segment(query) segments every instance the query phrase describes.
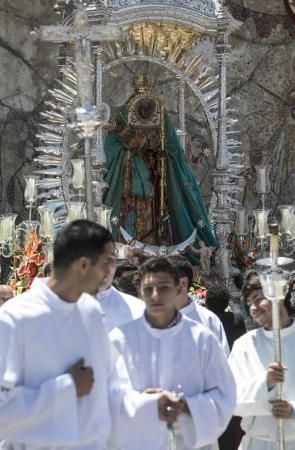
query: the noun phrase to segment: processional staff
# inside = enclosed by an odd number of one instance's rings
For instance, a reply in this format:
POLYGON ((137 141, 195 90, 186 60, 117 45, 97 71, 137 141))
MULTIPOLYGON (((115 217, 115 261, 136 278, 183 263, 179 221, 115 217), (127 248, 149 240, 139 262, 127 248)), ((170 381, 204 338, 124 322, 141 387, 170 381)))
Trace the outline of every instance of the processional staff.
POLYGON ((107 24, 101 24, 94 26, 89 26, 88 12, 83 9, 78 9, 74 14, 73 26, 42 26, 36 33, 37 37, 44 41, 60 43, 73 42, 75 45, 75 61, 78 84, 78 95, 80 102, 80 106, 75 109, 68 112, 67 117, 68 125, 79 133, 80 137, 84 138, 85 176, 86 208, 88 219, 94 220, 93 196, 92 183, 91 139, 95 135, 96 129, 108 121, 110 113, 109 107, 105 104, 94 106, 93 83, 93 77, 91 71, 91 43, 96 42, 118 40, 122 39, 123 35, 121 28, 115 25, 107 24))
MULTIPOLYGON (((285 271, 280 268, 280 265, 288 264, 292 262, 293 260, 289 258, 278 258, 279 248, 279 242, 278 223, 273 223, 269 225, 270 243, 270 258, 261 259, 256 262, 262 265, 269 265, 271 268, 259 274, 264 296, 272 302, 272 325, 274 345, 274 356, 277 363, 281 364, 281 341, 280 308, 280 304, 286 296, 288 284, 289 272, 285 271)), ((283 419, 277 419, 278 421, 277 438, 278 450, 285 450, 284 421, 283 419)), ((276 387, 276 395, 279 400, 283 400, 283 384, 279 383, 276 387)))

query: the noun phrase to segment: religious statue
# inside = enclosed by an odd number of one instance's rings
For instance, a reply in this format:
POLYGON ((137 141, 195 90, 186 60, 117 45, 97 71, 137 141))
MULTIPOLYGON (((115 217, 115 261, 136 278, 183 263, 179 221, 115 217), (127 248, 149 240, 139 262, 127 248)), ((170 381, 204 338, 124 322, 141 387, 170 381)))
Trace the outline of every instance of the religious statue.
POLYGON ((134 77, 133 82, 135 93, 121 108, 117 117, 115 128, 107 134, 105 144, 107 176, 106 180, 109 185, 104 197, 104 203, 113 208, 113 216, 119 217, 119 223, 133 238, 151 245, 168 245, 181 242, 187 239, 197 227, 197 237, 210 245, 217 245, 209 223, 206 209, 197 183, 190 168, 184 158, 184 154, 175 130, 163 105, 163 99, 152 95, 152 86, 144 73, 140 73, 134 77))
POLYGON ((211 271, 211 267, 210 260, 213 253, 213 251, 215 247, 211 246, 206 246, 205 242, 201 240, 199 242, 199 249, 195 249, 195 248, 191 246, 190 248, 193 253, 199 254, 200 258, 200 262, 201 270, 204 271, 207 276, 210 276, 211 271))

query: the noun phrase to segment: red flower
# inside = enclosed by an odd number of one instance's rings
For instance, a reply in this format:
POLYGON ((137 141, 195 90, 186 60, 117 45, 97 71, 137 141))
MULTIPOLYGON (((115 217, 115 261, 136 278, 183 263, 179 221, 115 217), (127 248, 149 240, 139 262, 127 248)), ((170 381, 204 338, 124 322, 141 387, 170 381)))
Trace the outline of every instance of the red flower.
POLYGON ((207 291, 205 289, 202 293, 202 297, 205 298, 206 298, 207 291))
POLYGON ((43 264, 45 260, 45 255, 41 253, 40 253, 38 254, 37 254, 31 258, 31 261, 38 267, 42 265, 43 265, 43 264))
POLYGON ((194 292, 194 294, 201 294, 202 293, 202 289, 200 287, 198 290, 197 288, 194 292))

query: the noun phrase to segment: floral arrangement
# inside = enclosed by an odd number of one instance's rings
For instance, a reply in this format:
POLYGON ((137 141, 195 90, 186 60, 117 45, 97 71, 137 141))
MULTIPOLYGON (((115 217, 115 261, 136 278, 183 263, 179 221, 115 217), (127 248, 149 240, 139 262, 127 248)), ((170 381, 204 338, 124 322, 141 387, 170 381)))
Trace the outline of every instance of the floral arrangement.
POLYGON ((206 285, 203 286, 201 283, 201 278, 199 274, 195 272, 193 279, 192 285, 189 290, 190 294, 194 297, 194 299, 197 303, 204 304, 205 302, 207 291, 208 286, 206 285))
POLYGON ((16 252, 13 258, 14 260, 14 264, 12 268, 12 274, 8 284, 13 290, 16 295, 23 293, 30 288, 32 282, 35 277, 43 277, 43 267, 45 260, 45 256, 42 251, 44 242, 41 238, 40 240, 35 232, 31 232, 29 235, 22 248, 17 248, 16 252))

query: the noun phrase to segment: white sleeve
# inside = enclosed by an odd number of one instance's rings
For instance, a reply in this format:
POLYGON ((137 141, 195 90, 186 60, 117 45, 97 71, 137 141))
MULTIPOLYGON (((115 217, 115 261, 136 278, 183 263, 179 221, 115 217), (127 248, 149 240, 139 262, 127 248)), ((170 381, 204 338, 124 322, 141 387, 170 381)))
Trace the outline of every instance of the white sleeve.
POLYGON ((47 380, 39 386, 28 386, 24 383, 25 369, 23 365, 23 340, 20 321, 17 328, 13 319, 3 311, 0 318, 0 438, 40 446, 54 445, 55 446, 76 443, 79 439, 77 411, 77 400, 75 387, 71 376, 66 374, 47 380))
POLYGON ((269 400, 271 392, 268 392, 266 374, 267 376, 267 371, 258 371, 253 362, 248 357, 247 352, 251 346, 251 342, 245 338, 247 335, 241 340, 243 341, 238 340, 234 343, 232 351, 230 356, 229 361, 237 386, 237 405, 235 411, 235 415, 244 417, 248 416, 271 415, 269 400))
POLYGON ((188 416, 184 415, 179 418, 179 422, 185 443, 188 448, 201 447, 214 443, 225 429, 232 415, 236 401, 236 388, 234 379, 225 355, 217 341, 215 336, 211 335, 207 337, 207 348, 203 348, 204 358, 204 367, 202 375, 204 378, 204 388, 202 392, 190 397, 186 397, 187 404, 191 413, 191 420, 188 420, 188 416))

